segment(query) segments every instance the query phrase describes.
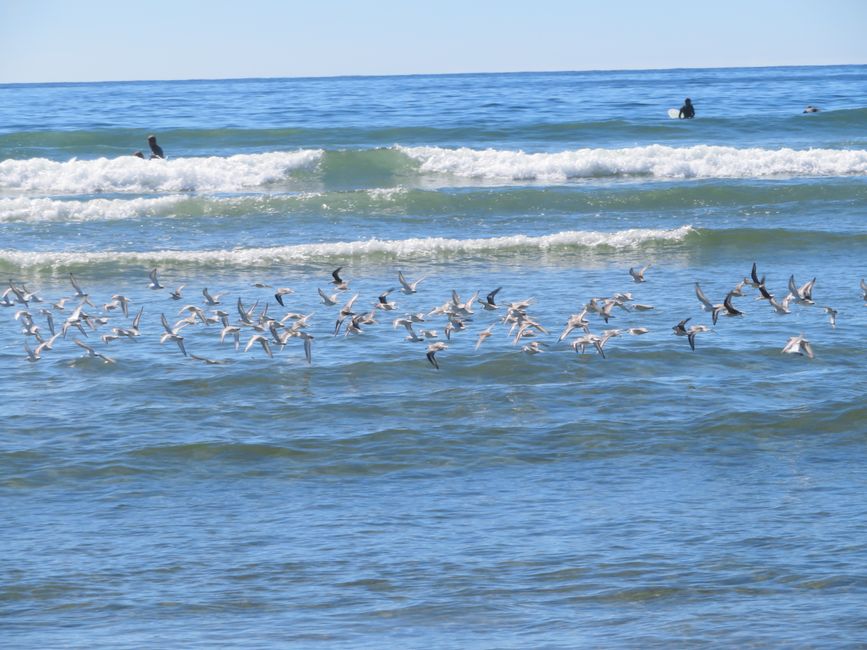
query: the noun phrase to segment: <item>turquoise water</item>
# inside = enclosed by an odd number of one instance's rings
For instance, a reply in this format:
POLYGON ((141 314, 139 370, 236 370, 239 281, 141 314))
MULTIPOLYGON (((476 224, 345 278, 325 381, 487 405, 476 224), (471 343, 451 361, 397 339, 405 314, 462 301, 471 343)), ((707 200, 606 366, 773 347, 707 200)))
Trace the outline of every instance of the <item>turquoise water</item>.
POLYGON ((0 271, 17 290, 36 294, 0 310, 4 405, 0 442, 0 633, 4 647, 422 647, 851 646, 863 642, 867 533, 863 457, 867 448, 867 309, 860 279, 867 277, 867 66, 838 67, 25 85, 0 85, 0 271), (813 301, 778 315, 749 284, 732 302, 744 315, 714 321, 695 298, 695 281, 715 304, 748 275, 754 262, 777 300, 814 277, 813 301), (619 329, 604 345, 605 357, 571 348, 580 330, 557 342, 570 315, 619 291, 653 310, 613 307, 611 321, 587 315, 590 332, 619 329), (239 351, 217 322, 181 327, 186 357, 162 328, 199 308, 239 324, 238 299, 261 328, 241 324, 239 351), (58 332, 80 302, 69 274, 93 303, 82 308, 91 318, 29 362, 27 352, 49 335, 48 311, 58 332), (291 313, 310 314, 311 363, 298 336, 279 346, 266 323, 291 313), (498 289, 496 311, 475 304, 447 341, 441 306, 498 289), (357 294, 353 312, 375 314, 360 334, 334 334, 339 309, 357 294), (524 301, 536 335, 516 341, 507 306, 524 301), (413 331, 432 330, 437 338, 412 343, 395 318, 427 313, 413 331), (135 159, 149 133, 156 133, 168 160, 135 159), (669 120, 665 114, 689 95, 696 106, 696 120, 669 120), (690 345, 671 328, 686 319, 709 328, 690 345), (803 333, 815 358, 780 353, 789 338, 803 333), (114 328, 129 328, 140 309, 139 335, 103 342, 114 328), (397 271, 420 283, 415 294, 401 293, 397 271), (130 299, 128 315, 108 306, 117 293, 130 299), (432 341, 446 342, 432 367, 425 354, 432 341), (342 292, 330 281, 337 266, 350 288, 342 292), (648 266, 645 283, 635 283, 627 270, 648 266), (373 308, 387 290, 395 310, 373 308), (221 296, 219 305, 205 305, 204 289, 221 296), (114 361, 88 356, 76 339, 114 361), (259 344, 254 333, 270 339, 272 359, 259 344), (522 351, 532 341, 543 342, 541 355, 522 351), (276 288, 293 288, 278 305, 276 288), (832 328, 824 306, 839 312, 832 328), (163 288, 149 288, 153 268, 163 288))

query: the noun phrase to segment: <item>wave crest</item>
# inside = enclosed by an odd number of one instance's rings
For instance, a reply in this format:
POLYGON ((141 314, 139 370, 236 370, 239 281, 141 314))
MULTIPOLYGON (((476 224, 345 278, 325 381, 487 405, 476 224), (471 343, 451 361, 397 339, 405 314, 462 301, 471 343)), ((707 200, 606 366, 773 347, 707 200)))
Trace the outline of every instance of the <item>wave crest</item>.
POLYGON ((293 152, 274 152, 259 154, 242 154, 226 157, 182 158, 163 160, 144 160, 131 156, 60 162, 39 158, 20 160, 7 160, 0 162, 0 188, 25 191, 79 194, 105 192, 165 192, 234 191, 280 181, 295 170, 312 166, 318 163, 324 152, 320 150, 301 150, 293 152))
POLYGON ((633 176, 647 176, 659 178, 746 178, 784 176, 839 176, 867 174, 867 151, 819 149, 806 150, 749 148, 745 149, 704 145, 681 148, 659 145, 619 149, 583 149, 554 153, 526 153, 522 151, 500 150, 449 149, 437 147, 397 147, 405 154, 419 163, 422 172, 477 178, 535 181, 562 181, 578 178, 633 176))
POLYGON ((66 252, 31 252, 0 250, 0 263, 20 268, 47 267, 55 268, 99 264, 149 264, 166 263, 199 265, 262 266, 273 264, 336 258, 342 259, 431 257, 500 252, 523 252, 527 253, 584 248, 608 247, 615 249, 626 249, 654 243, 679 242, 695 231, 690 225, 670 230, 652 229, 631 229, 613 232, 591 231, 567 231, 541 236, 520 235, 475 239, 452 239, 435 237, 394 240, 375 239, 347 242, 314 243, 289 246, 227 250, 192 251, 170 250, 146 251, 66 252))

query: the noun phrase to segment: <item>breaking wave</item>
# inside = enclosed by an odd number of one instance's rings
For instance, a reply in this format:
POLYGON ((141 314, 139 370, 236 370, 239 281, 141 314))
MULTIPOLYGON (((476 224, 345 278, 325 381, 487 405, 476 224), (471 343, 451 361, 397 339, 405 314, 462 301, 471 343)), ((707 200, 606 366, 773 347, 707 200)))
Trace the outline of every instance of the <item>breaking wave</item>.
POLYGON ((453 175, 471 178, 522 181, 562 181, 580 178, 636 176, 670 179, 693 178, 755 178, 789 176, 842 176, 867 174, 867 151, 819 149, 801 150, 787 149, 739 148, 703 145, 682 148, 658 145, 618 149, 582 149, 553 153, 526 153, 522 151, 466 148, 452 149, 436 147, 398 147, 401 151, 419 163, 421 172, 453 175))
POLYGON ((60 162, 39 158, 20 160, 7 160, 0 162, 0 189, 35 192, 81 194, 111 192, 167 192, 234 191, 261 186, 283 180, 293 171, 313 166, 319 162, 323 154, 322 150, 301 150, 294 152, 275 152, 260 154, 242 154, 226 157, 182 158, 163 160, 144 160, 131 156, 60 162))
POLYGON ((30 252, 7 250, 0 250, 0 264, 21 268, 60 267, 100 264, 150 264, 165 263, 200 265, 255 266, 333 258, 348 259, 426 258, 442 256, 505 252, 526 253, 587 248, 608 247, 614 249, 627 249, 655 243, 679 242, 695 231, 690 225, 670 230, 652 229, 632 229, 612 232, 592 231, 567 231, 541 236, 520 235, 472 239, 454 239, 435 237, 390 240, 374 239, 346 242, 314 243, 278 247, 199 251, 177 250, 87 252, 51 251, 30 252))

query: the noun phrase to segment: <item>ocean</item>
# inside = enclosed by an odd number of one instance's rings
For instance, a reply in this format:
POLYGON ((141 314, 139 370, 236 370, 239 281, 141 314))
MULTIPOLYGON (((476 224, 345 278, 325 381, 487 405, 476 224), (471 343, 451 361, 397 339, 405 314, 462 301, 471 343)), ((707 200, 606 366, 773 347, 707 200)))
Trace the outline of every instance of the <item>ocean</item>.
POLYGON ((867 335, 867 66, 0 85, 0 262, 5 294, 0 311, 3 408, 0 444, 0 635, 3 648, 300 648, 851 647, 865 643, 867 586, 867 335), (137 159, 152 133, 167 159, 137 159), (668 119, 687 96, 696 107, 695 120, 668 119), (711 304, 717 318, 697 300, 696 282, 711 304))

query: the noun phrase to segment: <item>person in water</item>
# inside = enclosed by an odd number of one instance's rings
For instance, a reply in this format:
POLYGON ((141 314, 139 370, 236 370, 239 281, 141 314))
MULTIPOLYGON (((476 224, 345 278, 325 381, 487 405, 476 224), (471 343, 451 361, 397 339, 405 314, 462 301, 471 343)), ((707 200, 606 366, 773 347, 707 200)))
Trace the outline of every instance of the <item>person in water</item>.
POLYGON ((135 151, 132 155, 139 158, 144 159, 144 155, 143 155, 142 151, 138 150, 139 151, 135 151))
POLYGON ((161 147, 157 144, 156 140, 156 136, 150 134, 147 139, 150 148, 152 153, 149 159, 164 159, 165 157, 164 153, 161 147))
POLYGON ((812 113, 819 112, 820 109, 811 105, 808 105, 803 111, 803 113, 812 113))
POLYGON ((695 115, 695 111, 690 98, 685 98, 684 105, 680 108, 679 115, 679 119, 692 119, 695 115))

